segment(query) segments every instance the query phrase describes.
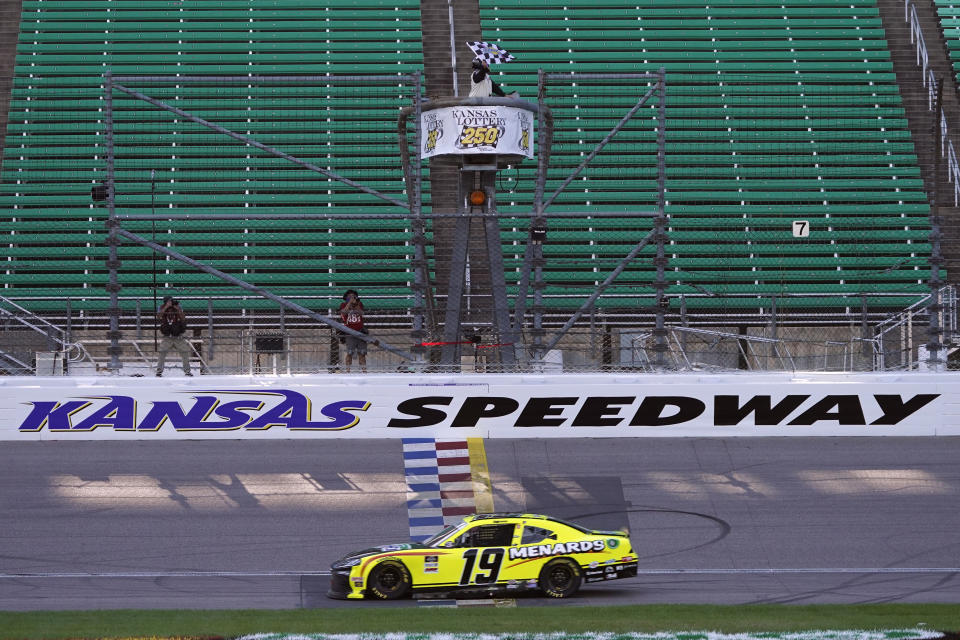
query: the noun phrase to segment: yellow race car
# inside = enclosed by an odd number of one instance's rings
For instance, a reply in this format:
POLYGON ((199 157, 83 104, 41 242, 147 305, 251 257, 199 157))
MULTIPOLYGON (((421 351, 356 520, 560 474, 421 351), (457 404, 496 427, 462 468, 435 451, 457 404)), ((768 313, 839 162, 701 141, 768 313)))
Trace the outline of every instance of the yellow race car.
POLYGON ((493 592, 538 589, 548 596, 559 598, 574 595, 583 582, 598 582, 636 576, 638 558, 627 535, 622 532, 598 531, 546 516, 529 514, 484 514, 468 516, 459 524, 449 526, 423 543, 406 543, 374 547, 349 554, 333 564, 329 597, 341 599, 359 599, 368 596, 381 599, 398 599, 416 592, 493 592))

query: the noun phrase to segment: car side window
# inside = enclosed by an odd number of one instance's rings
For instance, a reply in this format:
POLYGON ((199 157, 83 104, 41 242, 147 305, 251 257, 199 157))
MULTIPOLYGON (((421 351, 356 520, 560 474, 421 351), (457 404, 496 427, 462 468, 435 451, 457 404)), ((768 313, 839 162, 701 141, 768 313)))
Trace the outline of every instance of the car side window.
POLYGON ((502 524, 498 525, 486 525, 475 527, 464 533, 458 540, 456 546, 459 547, 503 547, 510 546, 512 542, 515 525, 511 524, 502 524))
POLYGON ((549 530, 528 525, 524 527, 521 540, 521 544, 533 544, 541 542, 545 540, 556 540, 556 534, 549 530))

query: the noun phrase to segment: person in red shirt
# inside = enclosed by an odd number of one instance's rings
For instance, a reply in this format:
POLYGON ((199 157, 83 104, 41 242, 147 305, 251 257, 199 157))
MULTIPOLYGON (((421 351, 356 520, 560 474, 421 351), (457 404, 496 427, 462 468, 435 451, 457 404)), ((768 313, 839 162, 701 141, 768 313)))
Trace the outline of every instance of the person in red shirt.
MULTIPOLYGON (((345 292, 343 297, 344 301, 339 308, 342 323, 349 328, 363 333, 367 333, 364 327, 364 308, 357 292, 351 289, 345 292)), ((346 372, 350 372, 354 353, 358 358, 358 362, 362 372, 366 373, 366 361, 367 345, 366 341, 351 335, 346 335, 345 342, 347 351, 344 362, 346 372)))

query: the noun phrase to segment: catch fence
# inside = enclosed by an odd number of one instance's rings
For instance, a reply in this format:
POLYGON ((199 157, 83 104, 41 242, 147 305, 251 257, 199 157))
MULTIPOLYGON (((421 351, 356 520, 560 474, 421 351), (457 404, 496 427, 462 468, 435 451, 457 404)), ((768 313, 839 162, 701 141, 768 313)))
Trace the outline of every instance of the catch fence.
POLYGON ((211 373, 341 371, 339 304, 346 289, 360 290, 371 330, 370 369, 463 370, 759 369, 910 369, 952 347, 956 310, 930 237, 929 209, 897 93, 886 86, 754 82, 729 74, 703 81, 669 79, 662 74, 538 74, 531 87, 516 82, 537 115, 537 160, 501 166, 492 185, 493 203, 474 210, 458 202, 459 159, 422 157, 425 137, 419 126, 424 93, 420 75, 227 77, 105 76, 102 108, 90 122, 58 122, 55 104, 64 91, 37 89, 19 160, 4 164, 4 188, 16 204, 5 219, 4 297, 9 302, 3 351, 26 369, 34 365, 30 353, 15 353, 19 334, 54 334, 38 318, 60 331, 41 351, 66 353, 68 345, 89 344, 82 358, 74 348, 64 359, 93 362, 102 371, 126 371, 151 354, 154 309, 165 294, 180 298, 190 318, 198 364, 211 373), (462 311, 456 324, 448 322, 450 271, 461 243, 464 286, 455 298, 462 311), (287 342, 281 357, 251 348, 249 336, 274 330, 287 342), (501 274, 510 322, 497 321, 496 273, 501 274), (95 132, 96 143, 69 145, 71 128, 95 132))

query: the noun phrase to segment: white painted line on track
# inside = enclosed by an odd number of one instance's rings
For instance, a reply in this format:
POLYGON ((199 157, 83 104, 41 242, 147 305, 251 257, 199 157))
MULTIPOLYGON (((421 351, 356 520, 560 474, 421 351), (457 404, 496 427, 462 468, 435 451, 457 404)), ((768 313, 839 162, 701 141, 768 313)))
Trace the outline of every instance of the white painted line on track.
MULTIPOLYGON (((769 568, 747 569, 639 569, 637 575, 769 575, 796 574, 941 574, 960 573, 960 567, 882 567, 878 568, 769 568)), ((153 578, 176 577, 284 577, 307 576, 331 576, 331 571, 284 571, 262 572, 204 571, 169 571, 165 572, 38 572, 0 573, 0 579, 87 578, 153 578)))
POLYGON ((885 567, 881 568, 778 568, 756 569, 662 569, 638 570, 638 575, 674 575, 691 574, 724 575, 752 574, 756 575, 771 574, 880 574, 907 573, 937 574, 954 573, 960 573, 960 568, 941 567, 917 568, 885 567))
POLYGON ((35 579, 58 578, 155 578, 178 577, 288 577, 311 576, 331 576, 331 571, 292 571, 256 572, 205 571, 169 571, 165 572, 34 572, 12 573, 0 573, 0 579, 35 579))

